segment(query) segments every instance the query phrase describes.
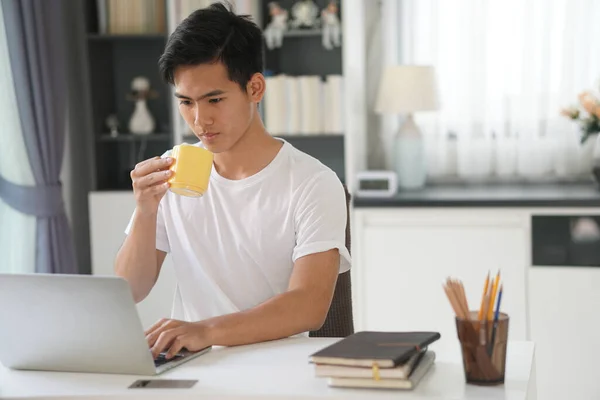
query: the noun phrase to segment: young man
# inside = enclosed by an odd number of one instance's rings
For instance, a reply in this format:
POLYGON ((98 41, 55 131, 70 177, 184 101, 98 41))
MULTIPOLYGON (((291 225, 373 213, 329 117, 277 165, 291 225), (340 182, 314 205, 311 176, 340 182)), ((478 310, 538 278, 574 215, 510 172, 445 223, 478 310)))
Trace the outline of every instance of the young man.
POLYGON ((146 332, 154 357, 165 350, 170 358, 183 348, 196 351, 210 345, 239 345, 282 338, 318 329, 323 323, 330 305, 338 273, 348 271, 351 257, 345 247, 346 201, 343 186, 334 172, 316 160, 266 132, 257 108, 265 92, 262 33, 247 17, 238 16, 219 3, 193 13, 181 23, 169 39, 159 64, 164 79, 174 86, 181 114, 200 140, 198 144, 214 153, 214 162, 208 190, 202 198, 182 197, 168 191, 170 159, 156 157, 139 163, 131 173, 137 208, 126 231, 128 235, 116 258, 115 271, 129 282, 136 302, 143 300, 155 284, 166 254, 171 253, 178 283, 172 319, 160 320, 146 332))

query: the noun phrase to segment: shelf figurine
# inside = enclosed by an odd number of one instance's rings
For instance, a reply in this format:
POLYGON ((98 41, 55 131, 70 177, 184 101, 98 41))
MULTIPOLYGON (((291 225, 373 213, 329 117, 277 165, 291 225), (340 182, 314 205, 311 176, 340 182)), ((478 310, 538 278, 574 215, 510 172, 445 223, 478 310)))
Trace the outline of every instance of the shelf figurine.
POLYGON ((271 50, 282 46, 283 36, 284 32, 287 30, 288 14, 287 10, 283 9, 277 2, 273 1, 268 4, 269 8, 269 13, 271 17, 271 22, 267 26, 264 32, 267 48, 271 50))
POLYGON ((115 114, 111 114, 106 118, 105 122, 110 131, 110 137, 115 138, 118 136, 119 132, 118 133, 119 122, 118 118, 115 114))
POLYGON ((335 0, 331 0, 325 9, 323 9, 321 13, 322 27, 322 44, 327 50, 331 50, 335 47, 340 47, 341 26, 339 18, 337 14, 338 10, 337 4, 335 0))
POLYGON ((155 121, 148 109, 146 103, 148 99, 157 97, 157 94, 154 90, 150 89, 150 82, 146 77, 138 76, 132 80, 131 87, 132 91, 128 98, 130 100, 135 101, 135 109, 129 121, 129 129, 132 134, 145 135, 154 131, 155 127, 155 121))
POLYGON ((313 29, 318 27, 318 19, 319 11, 318 7, 313 0, 300 0, 294 4, 291 11, 292 13, 293 19, 291 23, 292 27, 297 28, 313 28, 313 29))

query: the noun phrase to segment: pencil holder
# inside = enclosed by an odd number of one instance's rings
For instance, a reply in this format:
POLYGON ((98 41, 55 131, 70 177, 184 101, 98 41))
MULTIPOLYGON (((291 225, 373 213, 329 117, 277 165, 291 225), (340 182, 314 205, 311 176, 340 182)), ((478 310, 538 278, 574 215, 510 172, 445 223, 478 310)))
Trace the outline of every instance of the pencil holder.
POLYGON ((471 312, 469 320, 456 317, 457 333, 461 347, 464 372, 467 383, 478 385, 497 385, 504 384, 509 320, 508 314, 500 313, 497 321, 477 321, 477 312, 471 312))

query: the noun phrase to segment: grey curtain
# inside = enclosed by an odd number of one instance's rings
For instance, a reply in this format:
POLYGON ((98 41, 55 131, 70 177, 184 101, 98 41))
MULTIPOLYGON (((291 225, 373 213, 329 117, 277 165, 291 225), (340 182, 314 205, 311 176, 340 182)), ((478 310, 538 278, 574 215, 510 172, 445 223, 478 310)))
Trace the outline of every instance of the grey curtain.
POLYGON ((33 187, 15 185, 0 177, 0 197, 16 209, 24 213, 37 216, 37 230, 36 257, 36 273, 77 273, 72 235, 66 215, 61 185, 59 178, 63 157, 67 111, 67 78, 64 0, 1 0, 5 23, 11 66, 25 145, 36 183, 33 187))

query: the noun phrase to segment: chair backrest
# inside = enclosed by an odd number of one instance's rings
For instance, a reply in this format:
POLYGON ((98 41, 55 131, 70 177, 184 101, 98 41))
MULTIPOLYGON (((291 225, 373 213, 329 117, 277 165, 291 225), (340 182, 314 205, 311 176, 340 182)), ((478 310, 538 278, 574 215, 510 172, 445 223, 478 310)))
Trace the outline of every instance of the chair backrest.
MULTIPOLYGON (((309 337, 345 337, 354 333, 353 315, 351 289, 351 272, 347 271, 338 275, 338 277, 331 305, 324 324, 319 330, 309 332, 309 337)), ((346 201, 347 221, 345 235, 345 245, 349 252, 351 252, 350 212, 350 207, 351 195, 344 184, 344 188, 346 195, 346 201)))

